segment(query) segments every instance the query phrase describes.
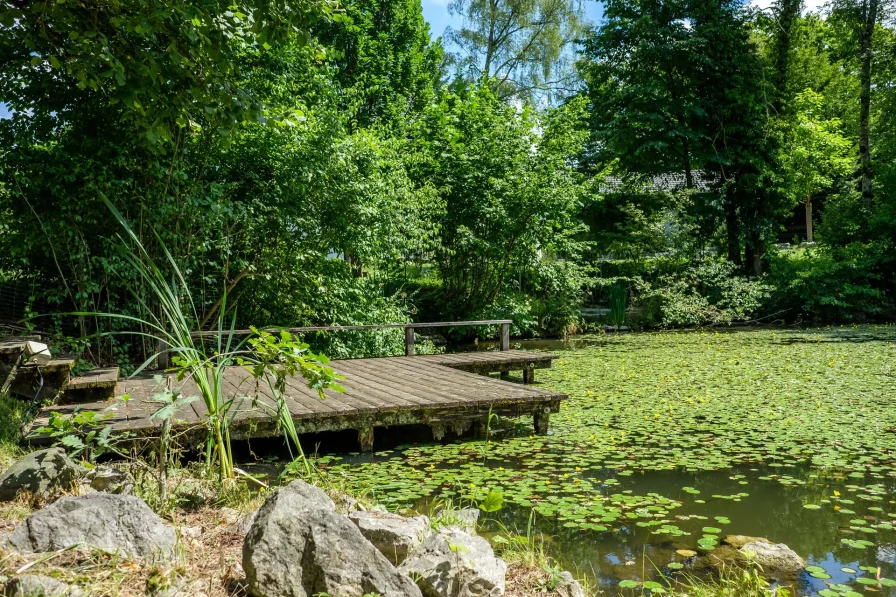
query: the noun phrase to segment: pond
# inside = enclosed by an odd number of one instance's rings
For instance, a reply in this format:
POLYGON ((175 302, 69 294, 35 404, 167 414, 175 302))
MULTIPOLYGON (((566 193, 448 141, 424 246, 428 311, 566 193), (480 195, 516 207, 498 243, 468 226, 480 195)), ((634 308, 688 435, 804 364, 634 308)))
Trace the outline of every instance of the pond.
POLYGON ((541 386, 570 394, 569 399, 551 421, 551 436, 531 436, 531 421, 498 421, 491 442, 470 439, 406 446, 369 456, 325 456, 320 461, 333 472, 346 472, 352 484, 375 491, 378 500, 392 507, 411 506, 425 511, 431 500, 449 498, 462 503, 480 500, 491 490, 504 494, 504 508, 491 516, 485 527, 495 531, 502 525, 525 534, 530 517, 550 556, 611 593, 641 594, 641 588, 625 591, 618 585, 625 580, 644 581, 690 569, 696 559, 679 555, 676 550, 710 550, 727 534, 745 534, 787 544, 811 565, 793 582, 799 594, 826 596, 863 594, 896 595, 896 513, 896 326, 879 325, 842 328, 640 333, 586 337, 573 342, 522 346, 557 352, 553 369, 537 372, 541 386))

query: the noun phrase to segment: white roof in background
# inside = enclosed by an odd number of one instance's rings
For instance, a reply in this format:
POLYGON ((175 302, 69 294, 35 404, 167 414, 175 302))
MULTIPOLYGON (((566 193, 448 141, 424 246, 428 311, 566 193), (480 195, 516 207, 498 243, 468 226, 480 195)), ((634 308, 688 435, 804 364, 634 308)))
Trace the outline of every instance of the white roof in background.
MULTIPOLYGON (((646 192, 671 192, 686 189, 686 178, 684 173, 676 172, 644 177, 630 176, 609 176, 603 179, 599 186, 599 191, 605 193, 620 192, 624 190, 633 190, 640 187, 646 192)), ((711 191, 717 179, 714 175, 697 170, 692 172, 694 189, 702 192, 711 191)))

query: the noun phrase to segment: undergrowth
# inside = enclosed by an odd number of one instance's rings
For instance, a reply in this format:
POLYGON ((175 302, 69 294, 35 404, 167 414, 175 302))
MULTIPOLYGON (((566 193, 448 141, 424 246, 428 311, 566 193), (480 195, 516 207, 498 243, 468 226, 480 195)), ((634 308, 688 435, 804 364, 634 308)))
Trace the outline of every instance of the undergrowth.
POLYGON ((0 470, 6 470, 18 457, 22 455, 22 451, 18 444, 19 439, 26 409, 25 403, 7 394, 0 394, 0 470))

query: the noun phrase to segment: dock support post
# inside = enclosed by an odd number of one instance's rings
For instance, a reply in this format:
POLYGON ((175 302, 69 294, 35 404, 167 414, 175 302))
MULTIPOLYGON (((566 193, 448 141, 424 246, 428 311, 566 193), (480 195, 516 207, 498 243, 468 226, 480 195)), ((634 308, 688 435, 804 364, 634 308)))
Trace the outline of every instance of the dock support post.
POLYGON ((159 354, 157 358, 157 365, 158 369, 163 370, 167 369, 170 365, 170 359, 168 351, 170 347, 163 339, 158 339, 157 350, 159 354))
POLYGON ((505 380, 509 380, 510 376, 510 372, 508 371, 504 371, 500 372, 500 379, 505 380))
POLYGON ((406 356, 413 356, 415 353, 414 343, 415 341, 415 333, 413 327, 407 326, 409 327, 405 327, 405 352, 406 356))
POLYGON ((530 384, 534 383, 535 372, 534 368, 528 368, 523 370, 523 384, 530 384))
POLYGON ((506 323, 501 323, 501 350, 506 351, 510 349, 510 324, 506 323))
POLYGON ((550 407, 543 407, 533 413, 534 432, 538 435, 547 435, 549 430, 550 407))
POLYGON ((358 436, 361 452, 372 452, 374 443, 374 426, 365 427, 358 430, 358 436))

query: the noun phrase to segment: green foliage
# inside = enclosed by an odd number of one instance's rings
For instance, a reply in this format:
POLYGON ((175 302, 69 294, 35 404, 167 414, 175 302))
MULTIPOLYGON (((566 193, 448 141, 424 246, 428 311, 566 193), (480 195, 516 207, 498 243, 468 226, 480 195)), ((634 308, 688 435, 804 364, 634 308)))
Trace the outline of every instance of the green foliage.
POLYGON ((739 275, 734 264, 717 260, 696 261, 679 272, 659 276, 652 289, 641 296, 639 301, 644 310, 644 318, 647 322, 667 327, 726 324, 745 320, 757 315, 770 296, 772 288, 761 279, 746 278, 739 275))
POLYGON ((458 50, 449 56, 455 69, 456 87, 474 83, 488 82, 501 98, 535 102, 546 98, 561 97, 574 87, 574 78, 570 68, 570 45, 579 38, 585 27, 582 5, 578 0, 451 0, 449 11, 463 18, 461 28, 449 30, 447 38, 458 50))
MULTIPOLYGON (((69 416, 51 411, 47 425, 34 429, 34 434, 52 439, 54 445, 60 445, 73 456, 80 456, 85 462, 94 463, 100 457, 107 453, 122 454, 117 447, 128 439, 129 433, 116 433, 113 437, 111 425, 104 424, 113 414, 117 407, 117 400, 100 412, 76 408, 69 416)), ((126 402, 130 397, 126 395, 120 398, 126 402)))
POLYGON ((575 102, 540 118, 528 108, 520 111, 504 104, 486 87, 474 89, 465 97, 449 94, 438 104, 427 110, 415 133, 415 141, 422 154, 413 171, 420 179, 429 181, 437 189, 444 207, 437 217, 440 242, 436 250, 436 261, 442 284, 441 302, 445 319, 463 320, 483 309, 498 297, 514 273, 536 267, 540 254, 562 256, 576 252, 577 246, 573 236, 578 229, 575 218, 578 201, 578 176, 567 159, 580 145, 583 136, 576 129, 583 103, 575 102))
POLYGON ((133 1, 125 0, 102 6, 49 2, 3 2, 0 6, 0 73, 0 99, 19 112, 32 112, 26 118, 45 131, 83 116, 85 108, 119 116, 129 132, 137 134, 152 144, 175 141, 178 129, 196 129, 204 125, 220 129, 231 129, 243 121, 261 119, 266 110, 247 90, 236 85, 239 52, 245 47, 255 46, 267 49, 282 43, 308 42, 308 26, 319 18, 330 16, 333 8, 327 1, 292 4, 259 1, 233 2, 133 1))
POLYGON ((609 307, 609 320, 612 325, 617 327, 622 326, 625 321, 628 304, 628 300, 629 290, 624 283, 617 281, 609 287, 608 291, 609 307))
POLYGON ((22 426, 25 422, 26 404, 22 401, 4 393, 0 397, 0 469, 5 470, 19 454, 18 442, 21 436, 22 426))
POLYGON ((484 512, 489 513, 493 513, 499 511, 503 507, 504 497, 502 493, 498 491, 489 491, 485 498, 477 504, 478 508, 484 512))
POLYGON ((345 12, 345 18, 322 22, 313 29, 322 44, 334 48, 333 55, 334 81, 343 91, 342 107, 348 111, 353 122, 362 128, 377 122, 396 124, 418 112, 432 100, 442 57, 442 48, 438 40, 431 40, 429 27, 423 17, 420 0, 349 0, 341 5, 345 12))
POLYGON ((890 301, 881 287, 881 279, 877 264, 891 260, 889 254, 893 247, 880 243, 860 243, 856 242, 839 249, 823 248, 795 254, 781 253, 770 260, 770 281, 775 289, 774 304, 777 309, 790 310, 792 316, 809 317, 832 321, 849 321, 880 313, 889 306, 890 301))

